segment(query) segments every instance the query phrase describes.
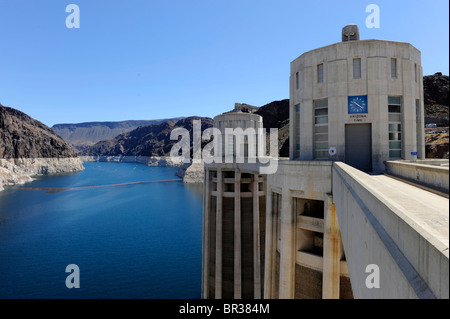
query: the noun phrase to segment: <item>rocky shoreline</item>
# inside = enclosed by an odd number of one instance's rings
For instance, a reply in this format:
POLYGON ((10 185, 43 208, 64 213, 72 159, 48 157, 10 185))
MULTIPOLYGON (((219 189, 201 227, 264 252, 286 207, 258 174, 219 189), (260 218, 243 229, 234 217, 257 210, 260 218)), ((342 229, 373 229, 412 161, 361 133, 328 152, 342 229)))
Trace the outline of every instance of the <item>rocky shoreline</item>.
POLYGON ((4 159, 0 159, 0 191, 4 189, 4 186, 20 185, 32 181, 34 177, 39 176, 52 174, 71 173, 79 172, 84 170, 82 162, 78 157, 70 157, 68 158, 26 158, 4 159))
POLYGON ((204 166, 203 162, 199 163, 185 163, 187 164, 174 162, 170 157, 144 156, 80 156, 79 158, 84 162, 116 162, 139 163, 149 166, 156 167, 178 167, 178 171, 174 174, 183 179, 183 183, 203 183, 204 170, 204 166))
POLYGON ((54 174, 79 172, 84 170, 81 160, 77 156, 76 151, 60 137, 53 132, 49 127, 18 110, 0 104, 0 190, 3 190, 4 186, 9 186, 21 184, 32 181, 35 176, 54 174))
POLYGON ((83 162, 119 162, 140 163, 154 167, 179 167, 175 175, 183 179, 183 183, 203 183, 204 167, 204 163, 184 164, 174 163, 169 157, 121 156, 79 156, 81 157, 63 158, 31 158, 9 159, 0 159, 0 192, 6 186, 21 185, 32 181, 35 177, 44 175, 79 172, 84 171, 83 162))
POLYGON ((146 156, 79 156, 80 160, 84 162, 119 162, 136 163, 140 163, 144 164, 148 166, 163 167, 178 167, 181 165, 173 161, 172 161, 170 157, 158 157, 154 156, 150 157, 146 156))
POLYGON ((189 163, 181 165, 178 170, 176 174, 176 176, 183 178, 184 183, 203 183, 204 177, 204 165, 203 160, 202 162, 196 163, 189 163))

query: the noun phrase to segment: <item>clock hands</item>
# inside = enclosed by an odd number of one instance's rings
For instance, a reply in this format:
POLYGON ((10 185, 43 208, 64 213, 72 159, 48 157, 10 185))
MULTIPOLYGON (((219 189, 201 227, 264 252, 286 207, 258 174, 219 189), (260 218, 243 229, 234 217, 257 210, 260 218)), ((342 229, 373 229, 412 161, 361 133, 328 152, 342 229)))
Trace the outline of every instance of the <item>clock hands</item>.
POLYGON ((364 109, 363 107, 358 104, 358 103, 354 101, 354 105, 355 103, 359 108, 364 109))

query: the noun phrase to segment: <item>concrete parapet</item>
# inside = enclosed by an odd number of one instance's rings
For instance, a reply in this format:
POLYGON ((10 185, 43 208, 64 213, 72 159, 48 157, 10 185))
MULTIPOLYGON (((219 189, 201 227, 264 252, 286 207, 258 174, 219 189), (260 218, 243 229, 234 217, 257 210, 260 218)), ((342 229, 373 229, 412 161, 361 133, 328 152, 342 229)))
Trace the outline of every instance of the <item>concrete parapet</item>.
POLYGON ((404 160, 398 160, 396 161, 387 161, 385 162, 387 170, 392 175, 425 185, 426 186, 448 193, 449 191, 449 173, 448 160, 439 162, 431 160, 429 162, 425 160, 415 162, 404 160))
POLYGON ((333 194, 347 260, 350 277, 355 298, 394 298, 398 299, 409 298, 449 298, 449 244, 448 199, 428 192, 385 176, 371 176, 340 162, 334 162, 333 167, 333 194), (377 265, 379 269, 380 288, 371 288, 367 286, 367 279, 370 274, 366 272, 369 265, 377 265))

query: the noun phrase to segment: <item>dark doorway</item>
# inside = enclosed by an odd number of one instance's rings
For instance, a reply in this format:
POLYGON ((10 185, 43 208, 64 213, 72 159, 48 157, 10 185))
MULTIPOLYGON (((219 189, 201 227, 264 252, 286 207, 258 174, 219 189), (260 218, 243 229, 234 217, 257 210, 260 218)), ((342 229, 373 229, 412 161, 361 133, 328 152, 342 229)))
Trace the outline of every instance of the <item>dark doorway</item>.
POLYGON ((372 149, 371 128, 371 124, 346 124, 345 127, 345 162, 349 165, 362 171, 368 172, 372 170, 372 149))

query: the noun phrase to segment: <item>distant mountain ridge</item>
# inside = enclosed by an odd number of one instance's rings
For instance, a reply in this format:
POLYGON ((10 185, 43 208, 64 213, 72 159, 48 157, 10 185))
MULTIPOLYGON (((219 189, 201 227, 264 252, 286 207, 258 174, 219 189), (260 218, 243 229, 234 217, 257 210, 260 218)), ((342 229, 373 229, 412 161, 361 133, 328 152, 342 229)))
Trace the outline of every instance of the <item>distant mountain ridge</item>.
POLYGON ((176 117, 178 118, 168 119, 142 120, 135 120, 119 121, 115 122, 111 121, 100 122, 102 121, 67 124, 57 124, 52 127, 55 133, 61 137, 67 142, 73 146, 78 150, 82 150, 100 141, 112 139, 120 134, 131 131, 141 126, 145 126, 153 124, 159 124, 169 120, 179 120, 184 117, 176 117))
POLYGON ((155 156, 160 157, 170 155, 170 151, 172 147, 178 141, 170 140, 170 136, 173 129, 178 127, 188 129, 192 139, 193 124, 193 120, 201 120, 201 130, 212 127, 213 123, 213 119, 206 117, 202 117, 194 116, 181 119, 180 121, 168 120, 159 124, 153 124, 139 127, 129 132, 121 134, 110 140, 101 141, 81 152, 80 155, 85 156, 155 156))
MULTIPOLYGON (((152 124, 147 126, 139 127, 132 131, 124 133, 112 139, 99 142, 91 146, 80 152, 81 156, 168 156, 172 147, 177 141, 170 141, 170 134, 173 129, 177 127, 181 127, 187 129, 190 133, 192 138, 192 122, 194 119, 201 120, 202 130, 213 126, 213 119, 206 117, 188 117, 178 121, 169 120, 160 124, 152 124)), ((289 99, 275 101, 260 107, 253 106, 246 104, 239 104, 239 110, 245 112, 251 112, 259 115, 263 117, 263 124, 266 129, 275 128, 279 128, 279 152, 281 157, 289 157, 289 99)))

